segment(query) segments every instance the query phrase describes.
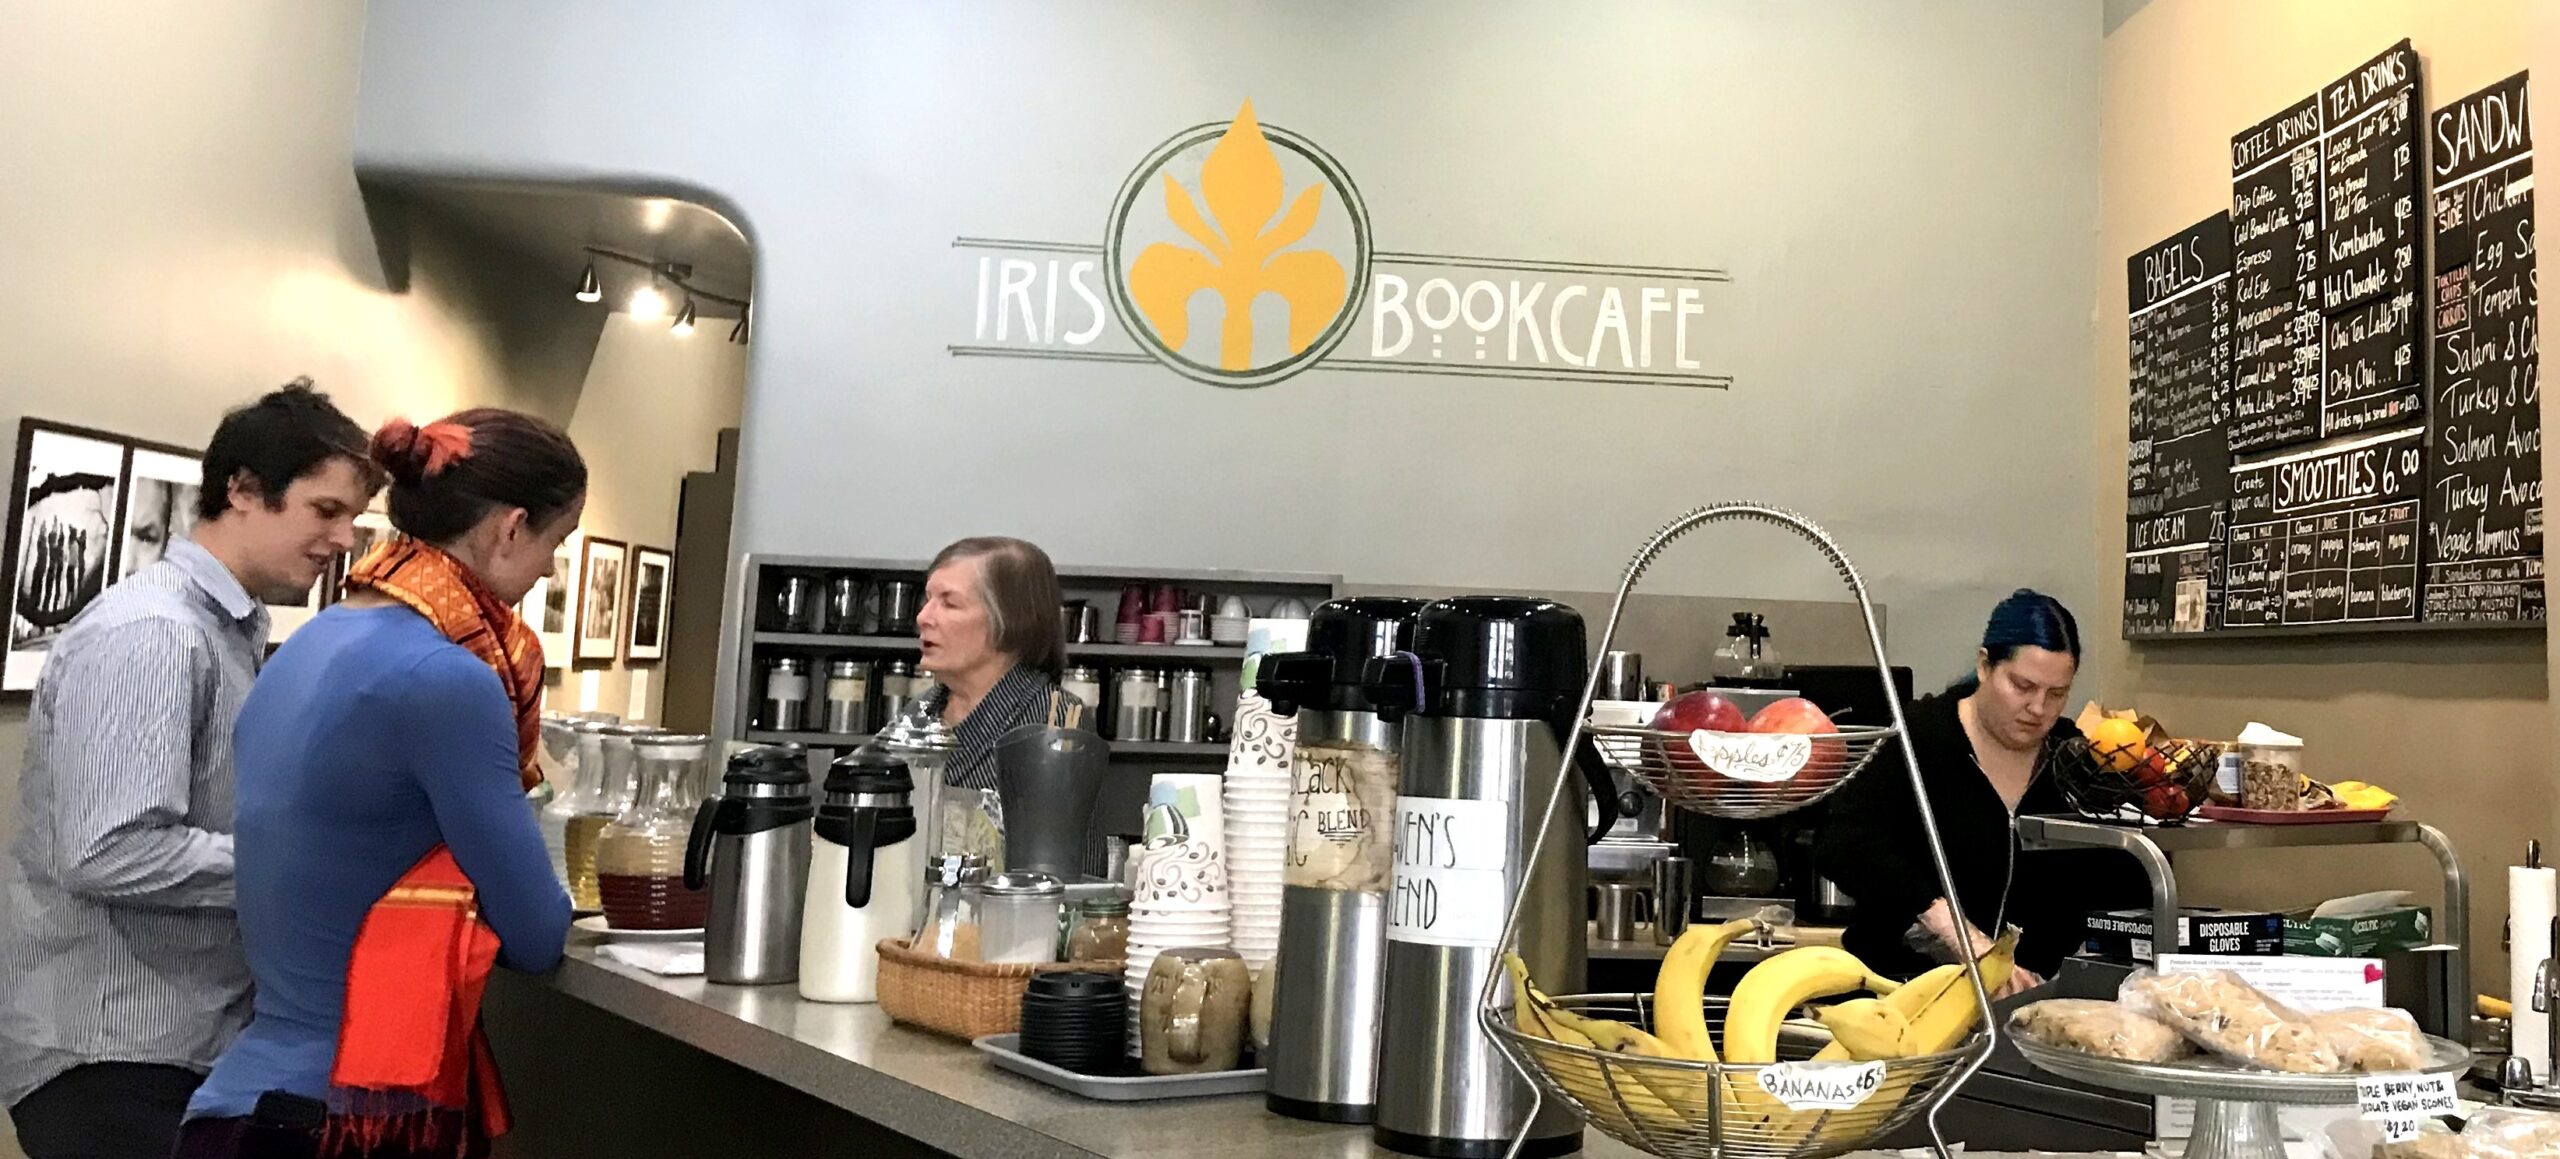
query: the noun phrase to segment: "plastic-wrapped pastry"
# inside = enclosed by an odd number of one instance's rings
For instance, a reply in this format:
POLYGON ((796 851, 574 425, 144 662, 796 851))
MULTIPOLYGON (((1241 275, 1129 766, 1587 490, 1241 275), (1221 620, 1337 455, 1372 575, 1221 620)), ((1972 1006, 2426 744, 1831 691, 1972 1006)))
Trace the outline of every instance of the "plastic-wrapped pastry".
POLYGON ((2337 1073, 2345 1067, 2335 1048, 2303 1015, 2277 1002, 2229 971, 2166 975, 2138 969, 2123 985, 2119 994, 2124 1005, 2162 1021, 2204 1050, 2245 1064, 2294 1073, 2337 1073))
POLYGON ((2012 1014, 2009 1025, 2012 1033, 2037 1042, 2107 1058, 2145 1062, 2168 1062, 2193 1054, 2193 1048, 2172 1028, 2158 1020, 2133 1011, 2116 1002, 2080 999, 2050 999, 2026 1005, 2012 1014))
POLYGON ((2307 1015, 2306 1019, 2319 1030, 2349 1070, 2375 1072, 2410 1071, 2424 1067, 2433 1054, 2414 1017, 2402 1010, 2391 1008, 2339 1009, 2307 1015))
POLYGON ((2461 1155, 2466 1159, 2547 1159, 2560 1153, 2560 1115, 2502 1107, 2492 1107, 2482 1111, 2466 1124, 2460 1138, 2466 1149, 2461 1155))

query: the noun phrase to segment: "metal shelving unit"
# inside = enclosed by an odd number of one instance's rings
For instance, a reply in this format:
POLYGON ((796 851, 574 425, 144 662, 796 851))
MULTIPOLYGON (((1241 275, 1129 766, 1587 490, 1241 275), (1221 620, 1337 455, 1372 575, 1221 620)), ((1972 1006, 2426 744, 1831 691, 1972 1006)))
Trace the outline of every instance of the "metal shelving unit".
MULTIPOLYGON (((823 682, 821 663, 830 656, 915 657, 920 645, 914 634, 857 634, 777 630, 769 614, 778 576, 856 573, 874 582, 885 579, 923 580, 929 560, 874 557, 750 554, 743 562, 735 609, 745 630, 738 632, 723 727, 729 738, 754 743, 797 743, 816 749, 850 749, 868 737, 817 731, 778 732, 754 727, 765 660, 778 653, 811 657, 813 690, 823 682)), ((1293 572, 1059 565, 1062 595, 1102 608, 1107 629, 1123 584, 1169 582, 1218 597, 1242 596, 1258 614, 1284 598, 1298 599, 1311 608, 1333 598, 1340 576, 1293 572)), ((1210 671, 1219 716, 1230 724, 1248 649, 1239 645, 1127 644, 1100 641, 1067 645, 1070 662, 1103 668, 1106 701, 1112 689, 1109 669, 1125 667, 1197 667, 1210 671)), ((1143 767, 1222 768, 1228 745, 1112 740, 1114 762, 1143 767)), ((1107 730, 1111 705, 1095 706, 1107 730)))

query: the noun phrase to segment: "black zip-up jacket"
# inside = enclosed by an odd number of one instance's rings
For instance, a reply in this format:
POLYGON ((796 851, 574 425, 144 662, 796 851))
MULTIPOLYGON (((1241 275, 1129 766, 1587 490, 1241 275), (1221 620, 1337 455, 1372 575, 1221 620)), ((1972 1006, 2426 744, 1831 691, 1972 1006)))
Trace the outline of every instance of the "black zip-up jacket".
MULTIPOLYGON (((1907 714, 1910 737, 1956 886, 1958 907, 1977 929, 1996 934, 2004 921, 2023 930, 2017 964, 2047 977, 2084 940, 2087 911, 2148 905, 2148 884, 2132 858, 2112 851, 2020 851, 2010 813, 1977 763, 1957 710, 1961 697, 1944 693, 1920 699, 1907 714)), ((1906 978, 1936 964, 1907 946, 1904 934, 1943 892, 1923 839, 1907 771, 1897 751, 1886 749, 1837 794, 1819 843, 1817 863, 1856 903, 1843 945, 1880 973, 1906 978)), ((2018 810, 2021 815, 2071 813, 2047 771, 2056 745, 2079 734, 2072 722, 2063 719, 2049 736, 2018 810)))

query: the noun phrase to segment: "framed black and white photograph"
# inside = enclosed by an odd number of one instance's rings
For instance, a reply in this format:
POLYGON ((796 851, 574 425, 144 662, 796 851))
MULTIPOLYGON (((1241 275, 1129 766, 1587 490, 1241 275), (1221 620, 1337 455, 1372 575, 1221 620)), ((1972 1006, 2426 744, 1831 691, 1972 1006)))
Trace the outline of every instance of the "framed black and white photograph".
POLYGON ((267 606, 270 622, 268 641, 270 647, 280 645, 334 601, 343 584, 344 566, 343 561, 324 572, 300 601, 283 603, 270 601, 267 606))
POLYGON ((163 559, 173 541, 187 537, 195 525, 203 469, 201 457, 188 453, 137 446, 132 450, 126 482, 114 573, 119 580, 163 559))
POLYGON ((4 652, 0 652, 0 692, 22 693, 34 689, 51 646, 77 615, 96 599, 109 583, 127 443, 116 436, 32 419, 21 419, 4 546, 0 546, 0 568, 9 578, 4 652))
POLYGON ((628 662, 653 662, 664 659, 672 580, 672 554, 668 550, 635 545, 631 552, 630 628, 625 657, 628 662))
POLYGON ((572 532, 555 551, 550 573, 536 581, 519 607, 519 614, 540 638, 547 668, 557 670, 568 669, 575 658, 575 630, 583 557, 583 532, 572 532))
POLYGON ((387 514, 378 510, 367 510, 354 519, 352 547, 338 560, 333 576, 325 581, 330 591, 329 602, 334 603, 345 598, 345 584, 354 567, 383 542, 396 536, 387 514))
POLYGON ((624 574, 629 562, 627 546, 618 541, 589 536, 583 541, 581 595, 578 605, 575 659, 583 663, 609 663, 619 657, 623 624, 624 574))

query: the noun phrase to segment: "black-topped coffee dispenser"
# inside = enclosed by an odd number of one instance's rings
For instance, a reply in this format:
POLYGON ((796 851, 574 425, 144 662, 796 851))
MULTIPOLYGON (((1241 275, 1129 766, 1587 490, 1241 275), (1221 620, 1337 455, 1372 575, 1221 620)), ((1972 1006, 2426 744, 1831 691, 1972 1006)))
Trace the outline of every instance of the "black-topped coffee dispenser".
MULTIPOLYGON (((1528 1115, 1530 1091, 1476 1020, 1480 988, 1497 963, 1505 918, 1524 882, 1535 883, 1523 906, 1517 944, 1532 974, 1561 994, 1579 990, 1585 975, 1585 845, 1615 823, 1615 797, 1605 766, 1589 750, 1568 769, 1561 758, 1585 682, 1588 662, 1582 616, 1558 602, 1514 597, 1467 596, 1430 603, 1416 617, 1411 655, 1371 660, 1366 691, 1383 715, 1403 714, 1401 789, 1395 817, 1394 881, 1390 890, 1375 1139, 1387 1149, 1424 1156, 1471 1157, 1500 1154, 1528 1115), (1552 817, 1544 812, 1560 772, 1577 773, 1584 791, 1566 794, 1552 817), (1597 801, 1598 829, 1585 829, 1586 808, 1597 801), (1546 838, 1533 874, 1529 854, 1543 831, 1546 838)), ((1579 1148, 1580 1126, 1570 1110, 1551 1100, 1529 1131, 1525 1156, 1560 1155, 1579 1148)))

